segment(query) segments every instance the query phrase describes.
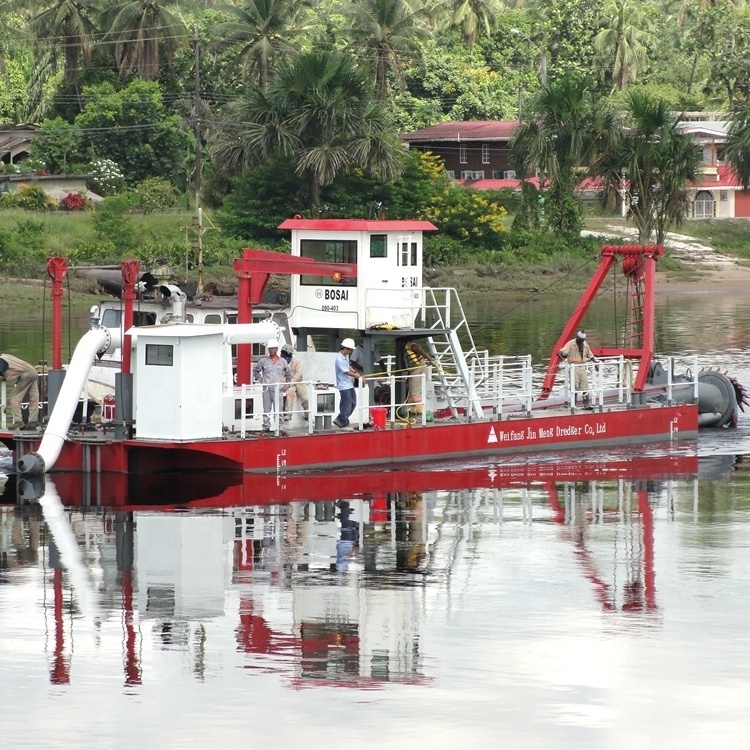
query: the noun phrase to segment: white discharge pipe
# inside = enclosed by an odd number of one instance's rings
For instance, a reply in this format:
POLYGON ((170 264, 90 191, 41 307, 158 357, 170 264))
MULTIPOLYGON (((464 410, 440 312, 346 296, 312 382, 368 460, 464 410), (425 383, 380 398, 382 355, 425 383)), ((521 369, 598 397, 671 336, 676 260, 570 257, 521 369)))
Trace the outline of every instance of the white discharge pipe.
MULTIPOLYGON (((38 451, 30 453, 17 460, 16 469, 19 474, 43 474, 52 469, 60 454, 73 418, 78 401, 87 381, 91 367, 97 355, 121 347, 121 330, 96 327, 88 331, 79 342, 73 354, 38 451)), ((230 344, 264 343, 270 339, 282 338, 281 328, 271 320, 257 323, 210 326, 221 330, 225 341, 230 344)), ((133 328, 129 332, 134 346, 137 339, 137 329, 133 328)))
POLYGON ((82 553, 69 522, 65 516, 64 508, 54 484, 50 479, 45 478, 45 491, 39 502, 42 509, 45 522, 60 553, 60 558, 68 574, 82 614, 92 622, 97 620, 97 611, 96 596, 84 562, 82 553))
POLYGON ((78 343, 73 354, 38 451, 27 454, 17 461, 16 468, 19 474, 43 474, 53 467, 59 456, 95 357, 99 353, 115 346, 112 333, 117 336, 118 331, 100 327, 89 330, 78 343))
POLYGON ((283 335, 279 325, 269 320, 256 323, 236 324, 229 324, 222 326, 222 328, 226 342, 232 344, 240 344, 251 343, 264 344, 271 339, 282 339, 283 335))

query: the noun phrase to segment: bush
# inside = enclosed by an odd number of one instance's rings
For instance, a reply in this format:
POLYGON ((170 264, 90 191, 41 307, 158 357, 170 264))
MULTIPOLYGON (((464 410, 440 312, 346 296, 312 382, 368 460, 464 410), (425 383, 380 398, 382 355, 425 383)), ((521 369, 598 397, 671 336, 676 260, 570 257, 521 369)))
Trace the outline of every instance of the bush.
POLYGON ((60 201, 59 205, 63 210, 72 211, 83 211, 87 206, 87 198, 79 192, 75 193, 67 193, 60 201))
POLYGON ((440 195, 435 197, 425 211, 425 218, 435 223, 443 233, 474 248, 488 248, 497 249, 505 244, 507 237, 507 230, 504 222, 508 212, 492 199, 477 191, 458 186, 448 186, 440 195))
POLYGON ((128 215, 137 200, 131 192, 126 192, 118 195, 106 198, 97 208, 92 220, 93 226, 98 238, 104 241, 111 241, 117 250, 121 252, 128 252, 136 247, 136 227, 132 218, 128 215))
POLYGON ((125 189, 125 181, 123 173, 119 166, 113 160, 100 158, 92 161, 89 168, 89 172, 91 176, 88 181, 87 187, 94 192, 104 197, 115 195, 121 192, 125 189))
POLYGON ((423 249, 423 264, 425 268, 431 268, 465 264, 469 259, 471 254, 469 248, 463 243, 456 239, 443 234, 424 236, 423 249))
POLYGON ((175 191, 172 185, 169 181, 162 178, 154 177, 150 177, 139 183, 134 190, 137 200, 137 204, 138 210, 144 213, 150 213, 156 210, 162 210, 175 207, 177 200, 175 191))
POLYGON ((42 211, 51 206, 52 199, 47 195, 41 186, 37 185, 21 185, 16 195, 15 205, 26 210, 33 210, 42 211))

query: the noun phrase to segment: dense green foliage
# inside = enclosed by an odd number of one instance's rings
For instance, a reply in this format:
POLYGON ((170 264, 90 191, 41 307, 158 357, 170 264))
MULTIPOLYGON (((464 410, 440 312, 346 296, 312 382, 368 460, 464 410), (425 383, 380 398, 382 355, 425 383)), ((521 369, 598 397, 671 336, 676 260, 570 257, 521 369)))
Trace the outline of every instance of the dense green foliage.
MULTIPOLYGON (((31 182, 15 196, 0 196, 0 208, 25 210, 30 216, 0 235, 0 265, 12 269, 52 245, 34 214, 58 208, 80 215, 91 231, 69 251, 98 259, 149 248, 150 239, 132 228, 135 216, 194 203, 196 184, 201 188, 203 205, 215 212, 217 230, 208 232, 206 257, 222 258, 228 242, 278 243, 276 225, 292 213, 431 218, 442 232, 428 241, 428 258, 434 264, 483 259, 495 262, 552 255, 561 250, 588 252, 579 238, 583 210, 573 191, 585 166, 605 179, 610 197, 624 171, 632 175, 631 210, 643 238, 662 233, 683 215, 685 182, 694 172, 693 153, 675 133, 672 111, 684 109, 726 110, 735 122, 725 157, 750 184, 750 17, 745 5, 728 0, 636 3, 632 0, 524 0, 512 4, 493 0, 237 0, 195 3, 184 0, 0 0, 0 123, 36 122, 41 125, 27 166, 53 173, 75 172, 89 174, 88 188, 110 199, 96 209, 75 194, 55 202, 31 182), (524 120, 513 156, 527 174, 542 173, 543 191, 527 185, 520 194, 475 193, 450 184, 436 161, 402 152, 397 134, 444 120, 520 118, 524 120), (663 115, 658 127, 638 119, 651 106, 663 115), (636 125, 628 138, 623 125, 636 125)), ((188 256, 190 232, 176 230, 174 253, 188 256)))

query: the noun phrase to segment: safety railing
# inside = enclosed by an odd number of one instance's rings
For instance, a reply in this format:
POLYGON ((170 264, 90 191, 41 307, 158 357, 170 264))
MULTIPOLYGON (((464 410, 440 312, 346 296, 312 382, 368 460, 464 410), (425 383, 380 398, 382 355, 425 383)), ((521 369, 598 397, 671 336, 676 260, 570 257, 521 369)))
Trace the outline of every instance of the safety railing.
POLYGON ((470 372, 476 387, 477 394, 483 406, 490 406, 496 414, 514 407, 530 413, 533 399, 533 371, 531 355, 517 356, 488 356, 487 352, 481 352, 470 361, 470 372))
MULTIPOLYGON (((565 401, 571 409, 581 406, 601 409, 604 405, 625 405, 633 402, 633 385, 638 371, 632 360, 622 356, 601 358, 595 363, 563 363, 563 389, 565 401), (579 378, 577 388, 575 381, 579 378)), ((646 395, 658 393, 666 404, 673 404, 676 400, 685 401, 696 401, 698 396, 698 357, 668 357, 661 360, 666 364, 664 382, 647 388, 646 395)))

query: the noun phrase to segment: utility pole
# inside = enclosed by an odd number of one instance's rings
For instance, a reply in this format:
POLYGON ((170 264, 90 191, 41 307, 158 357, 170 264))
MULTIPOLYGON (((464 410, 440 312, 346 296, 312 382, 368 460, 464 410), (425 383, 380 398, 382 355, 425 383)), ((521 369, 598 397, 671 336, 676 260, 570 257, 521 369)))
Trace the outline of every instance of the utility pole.
POLYGON ((546 52, 542 49, 526 34, 522 31, 516 28, 510 28, 509 30, 511 34, 522 37, 530 44, 537 54, 539 58, 539 66, 538 73, 540 82, 543 87, 547 87, 547 57, 546 52))
POLYGON ((197 239, 196 243, 198 272, 197 293, 201 294, 203 290, 203 253, 202 238, 204 230, 201 202, 202 181, 201 120, 200 67, 200 35, 196 25, 192 39, 195 45, 194 75, 195 79, 194 110, 195 152, 195 163, 194 167, 195 177, 194 181, 195 197, 195 214, 192 222, 196 233, 197 239))

